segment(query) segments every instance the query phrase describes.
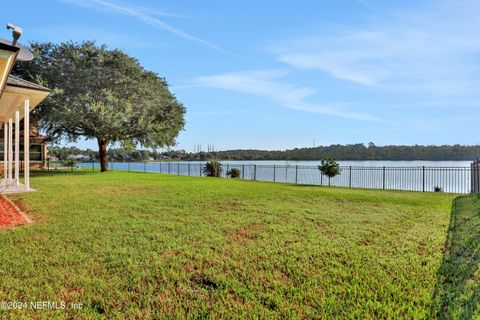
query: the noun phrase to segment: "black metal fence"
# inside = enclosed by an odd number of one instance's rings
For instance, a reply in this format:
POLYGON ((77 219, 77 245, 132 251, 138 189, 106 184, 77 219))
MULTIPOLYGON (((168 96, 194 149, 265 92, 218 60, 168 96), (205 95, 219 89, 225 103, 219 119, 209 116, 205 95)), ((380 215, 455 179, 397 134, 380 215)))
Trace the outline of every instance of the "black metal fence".
POLYGON ((475 194, 480 195, 480 159, 473 162, 472 161, 471 168, 471 192, 475 194))
MULTIPOLYGON (((316 166, 293 165, 227 164, 223 164, 221 176, 226 178, 226 173, 233 168, 240 169, 240 179, 310 185, 312 185, 391 190, 401 190, 427 192, 441 191, 451 193, 467 194, 473 191, 473 180, 471 172, 479 172, 479 162, 476 169, 465 167, 375 167, 345 166, 340 167, 340 174, 330 179, 319 171, 316 166)), ((109 162, 109 169, 114 170, 123 170, 131 172, 144 172, 191 176, 203 176, 203 163, 171 162, 109 162)), ((89 163, 76 163, 76 166, 81 166, 86 169, 99 170, 99 163, 91 162, 89 163)))

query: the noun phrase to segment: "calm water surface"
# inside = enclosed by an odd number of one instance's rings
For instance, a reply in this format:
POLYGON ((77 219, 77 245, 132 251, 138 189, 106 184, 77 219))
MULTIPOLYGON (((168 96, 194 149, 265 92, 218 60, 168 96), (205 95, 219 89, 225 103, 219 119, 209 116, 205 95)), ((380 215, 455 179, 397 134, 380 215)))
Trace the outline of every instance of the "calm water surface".
MULTIPOLYGON (((341 166, 352 166, 375 167, 420 167, 424 166, 429 167, 470 167, 471 161, 378 161, 374 160, 362 161, 342 161, 338 161, 341 166)), ((272 161, 268 160, 266 161, 221 161, 222 163, 229 164, 246 164, 269 165, 298 165, 317 166, 321 161, 272 161)))

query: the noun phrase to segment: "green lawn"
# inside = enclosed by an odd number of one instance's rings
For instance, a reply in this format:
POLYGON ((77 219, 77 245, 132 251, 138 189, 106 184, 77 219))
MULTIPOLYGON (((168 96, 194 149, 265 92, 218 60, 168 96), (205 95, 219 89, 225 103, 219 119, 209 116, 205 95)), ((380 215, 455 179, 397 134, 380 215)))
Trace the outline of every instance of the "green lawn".
POLYGON ((451 291, 444 280, 456 271, 442 271, 450 260, 442 255, 449 228, 453 195, 303 186, 208 178, 200 178, 138 173, 114 172, 103 174, 62 174, 32 177, 32 184, 38 191, 13 197, 36 223, 11 230, 0 230, 0 301, 51 301, 80 302, 84 306, 79 310, 0 310, 0 317, 22 315, 39 318, 124 318, 259 318, 425 318, 458 302, 445 299, 451 291))
POLYGON ((464 196, 456 199, 454 203, 452 216, 446 244, 446 249, 441 266, 438 272, 438 279, 435 291, 435 303, 433 304, 436 308, 437 316, 447 319, 480 319, 480 198, 473 196, 464 196))

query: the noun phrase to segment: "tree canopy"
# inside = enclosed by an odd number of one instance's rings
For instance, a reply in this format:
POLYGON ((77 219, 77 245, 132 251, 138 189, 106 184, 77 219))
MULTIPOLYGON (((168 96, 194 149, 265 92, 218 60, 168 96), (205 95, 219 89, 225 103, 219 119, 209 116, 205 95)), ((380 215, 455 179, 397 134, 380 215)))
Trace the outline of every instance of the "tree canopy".
POLYGON ((117 49, 111 50, 104 46, 98 46, 93 42, 88 41, 80 43, 68 42, 59 44, 47 43, 32 43, 31 48, 36 57, 33 61, 17 63, 13 73, 26 80, 35 82, 53 89, 52 93, 34 112, 32 117, 51 140, 56 141, 64 139, 74 142, 82 137, 96 139, 98 143, 102 171, 108 171, 107 146, 112 143, 119 143, 127 147, 139 145, 149 148, 157 148, 175 145, 177 136, 184 126, 185 108, 169 90, 166 80, 155 73, 145 70, 138 61, 117 49))
POLYGON ((338 163, 334 159, 330 157, 327 157, 323 159, 322 158, 321 163, 318 167, 319 170, 325 175, 329 178, 329 186, 330 184, 330 180, 331 178, 336 176, 336 175, 340 174, 340 167, 338 163))

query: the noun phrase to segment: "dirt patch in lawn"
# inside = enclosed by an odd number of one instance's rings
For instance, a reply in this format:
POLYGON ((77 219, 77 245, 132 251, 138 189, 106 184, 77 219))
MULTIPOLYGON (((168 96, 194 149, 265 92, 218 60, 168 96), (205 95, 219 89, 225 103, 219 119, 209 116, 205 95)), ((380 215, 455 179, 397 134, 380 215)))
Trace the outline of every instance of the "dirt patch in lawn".
POLYGON ((247 226, 240 229, 233 234, 231 236, 231 240, 242 243, 250 240, 254 240, 258 238, 260 233, 264 229, 262 225, 256 224, 251 224, 247 226))
POLYGON ((31 222, 29 218, 10 200, 4 196, 0 196, 0 228, 4 229, 5 228, 9 228, 20 225, 26 224, 31 222))

